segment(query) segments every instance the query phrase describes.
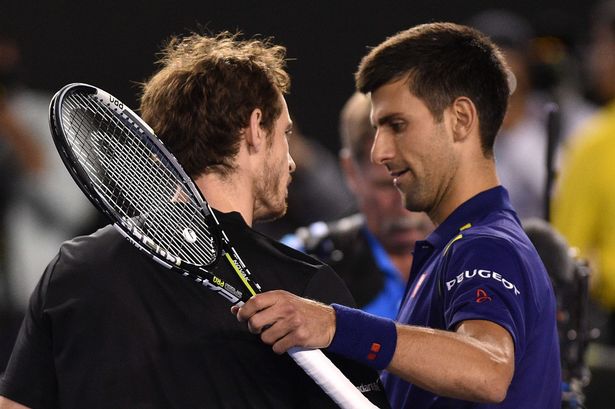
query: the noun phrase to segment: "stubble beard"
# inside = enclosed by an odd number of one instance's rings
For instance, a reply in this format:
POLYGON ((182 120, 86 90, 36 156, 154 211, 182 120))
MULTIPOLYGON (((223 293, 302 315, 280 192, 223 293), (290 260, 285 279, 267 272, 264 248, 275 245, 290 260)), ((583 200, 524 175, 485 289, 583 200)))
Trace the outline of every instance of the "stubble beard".
POLYGON ((401 185, 397 187, 402 197, 402 204, 407 210, 416 212, 420 212, 427 211, 428 207, 426 196, 426 190, 424 186, 414 177, 413 180, 412 185, 401 185))
POLYGON ((256 189, 255 212, 255 218, 259 221, 272 221, 280 218, 286 214, 288 205, 288 185, 281 187, 282 179, 282 175, 280 171, 275 171, 271 166, 267 165, 258 181, 256 189), (282 188, 285 192, 280 192, 282 188))

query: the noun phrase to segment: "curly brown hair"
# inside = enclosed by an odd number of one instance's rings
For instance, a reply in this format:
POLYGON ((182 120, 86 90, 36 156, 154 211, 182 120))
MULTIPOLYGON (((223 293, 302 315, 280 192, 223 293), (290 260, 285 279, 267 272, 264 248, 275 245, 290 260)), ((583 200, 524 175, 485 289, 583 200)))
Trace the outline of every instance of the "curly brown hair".
POLYGON ((173 37, 163 49, 158 63, 161 67, 142 87, 140 110, 141 115, 175 156, 190 176, 194 177, 211 172, 227 175, 234 170, 233 163, 239 149, 242 129, 248 126, 251 113, 258 107, 262 112, 262 127, 270 133, 282 110, 280 94, 289 93, 290 79, 285 69, 286 48, 272 44, 271 39, 239 40, 240 34, 224 32, 215 36, 192 34, 183 38, 173 37))

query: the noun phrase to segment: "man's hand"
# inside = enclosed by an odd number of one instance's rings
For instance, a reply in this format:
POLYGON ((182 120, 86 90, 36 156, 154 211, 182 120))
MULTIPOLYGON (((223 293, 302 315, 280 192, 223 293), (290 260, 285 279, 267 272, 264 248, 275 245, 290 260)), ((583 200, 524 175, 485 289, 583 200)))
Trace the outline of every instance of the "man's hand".
POLYGON ((11 400, 7 398, 0 396, 0 409, 29 409, 29 408, 11 400))
POLYGON ((274 353, 283 354, 290 348, 295 346, 309 348, 324 348, 330 345, 335 333, 335 312, 332 307, 307 299, 303 298, 282 290, 277 290, 255 295, 241 307, 233 306, 231 312, 236 315, 239 321, 247 321, 250 332, 260 335, 262 341, 273 346, 274 353))

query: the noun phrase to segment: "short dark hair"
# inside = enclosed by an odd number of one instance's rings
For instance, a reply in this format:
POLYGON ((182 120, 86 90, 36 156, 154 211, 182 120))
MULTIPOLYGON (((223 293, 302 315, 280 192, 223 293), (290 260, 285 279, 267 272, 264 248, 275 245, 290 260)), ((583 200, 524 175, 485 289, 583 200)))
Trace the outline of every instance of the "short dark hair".
POLYGON ((339 129, 341 145, 352 157, 356 161, 360 163, 365 161, 370 162, 370 154, 375 132, 370 120, 371 103, 369 97, 356 91, 346 102, 340 114, 339 125, 339 129))
POLYGON ((369 93, 390 82, 407 78, 410 91, 424 102, 436 120, 441 122, 444 109, 460 96, 465 96, 472 100, 477 109, 480 123, 481 146, 484 154, 490 158, 493 154, 493 143, 505 115, 510 92, 509 79, 510 72, 501 53, 492 41, 475 29, 452 23, 431 23, 416 26, 392 36, 373 49, 363 58, 355 75, 357 89, 364 93, 369 93))
POLYGON ((279 95, 289 92, 290 80, 285 68, 285 48, 271 43, 270 39, 239 40, 239 35, 226 32, 214 36, 193 34, 183 38, 173 37, 164 48, 159 63, 162 68, 143 85, 140 108, 141 115, 174 154, 190 176, 195 177, 207 172, 215 172, 225 175, 233 171, 233 161, 238 152, 242 129, 248 126, 251 113, 256 107, 263 111, 262 125, 267 131, 272 131, 276 120, 283 111, 279 95))

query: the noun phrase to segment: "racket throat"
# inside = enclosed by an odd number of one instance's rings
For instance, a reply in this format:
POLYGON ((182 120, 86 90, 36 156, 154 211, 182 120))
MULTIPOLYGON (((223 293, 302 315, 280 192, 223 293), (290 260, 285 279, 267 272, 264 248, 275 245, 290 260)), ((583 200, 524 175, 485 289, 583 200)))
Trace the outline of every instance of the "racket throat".
MULTIPOLYGON (((206 278, 196 277, 194 281, 208 289, 217 293, 227 299, 233 305, 238 303, 242 303, 243 294, 239 291, 229 284, 220 279, 215 275, 211 281, 206 278), (213 281, 217 283, 211 282, 213 281)), ((190 275, 185 274, 186 277, 190 275)))

